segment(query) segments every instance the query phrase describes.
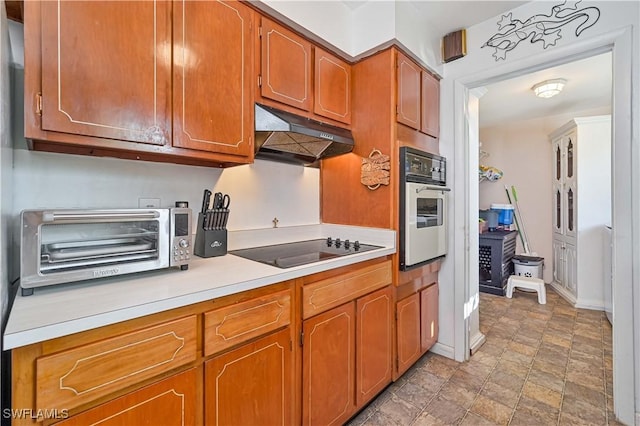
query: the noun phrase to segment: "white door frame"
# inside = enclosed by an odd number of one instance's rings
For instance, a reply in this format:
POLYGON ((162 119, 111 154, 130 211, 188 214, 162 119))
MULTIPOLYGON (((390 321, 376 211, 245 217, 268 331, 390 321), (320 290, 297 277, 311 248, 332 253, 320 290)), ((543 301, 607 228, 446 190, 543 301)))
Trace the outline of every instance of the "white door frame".
MULTIPOLYGON (((632 50, 633 42, 631 26, 525 58, 495 65, 488 70, 454 80, 454 166, 457 185, 454 194, 454 222, 464 222, 465 235, 454 235, 456 252, 465 254, 454 258, 454 271, 465 271, 454 275, 456 320, 454 325, 455 353, 469 355, 470 314, 464 310, 477 291, 477 284, 465 279, 473 275, 470 271, 477 269, 478 247, 471 244, 472 236, 477 234, 477 206, 472 207, 470 202, 478 197, 477 173, 468 166, 478 163, 478 136, 470 127, 477 118, 468 115, 478 113, 469 106, 471 89, 609 51, 612 51, 613 75, 612 166, 613 284, 614 324, 621 324, 613 327, 613 350, 614 410, 617 417, 627 424, 635 424, 635 385, 639 371, 635 371, 634 342, 640 344, 640 328, 633 314, 634 306, 640 307, 640 290, 638 271, 634 277, 634 259, 638 258, 640 242, 640 201, 635 184, 640 181, 637 123, 633 123, 632 88, 639 83, 633 75, 632 50)), ((637 117, 637 109, 633 114, 637 117)))

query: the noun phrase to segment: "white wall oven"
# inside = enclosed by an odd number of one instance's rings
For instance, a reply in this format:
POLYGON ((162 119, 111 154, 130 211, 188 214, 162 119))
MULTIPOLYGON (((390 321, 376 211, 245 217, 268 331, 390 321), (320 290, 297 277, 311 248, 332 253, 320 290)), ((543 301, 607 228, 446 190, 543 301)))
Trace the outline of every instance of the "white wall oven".
POLYGON ((446 187, 446 158, 409 147, 400 147, 400 269, 405 270, 424 265, 446 255, 447 251, 447 209, 448 197, 450 189, 446 187))

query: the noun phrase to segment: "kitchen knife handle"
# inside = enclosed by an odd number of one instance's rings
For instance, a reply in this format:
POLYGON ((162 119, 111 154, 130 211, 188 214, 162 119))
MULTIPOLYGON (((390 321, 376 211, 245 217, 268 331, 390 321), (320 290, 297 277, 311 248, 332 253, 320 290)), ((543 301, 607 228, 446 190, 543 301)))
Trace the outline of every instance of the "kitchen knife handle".
POLYGON ((210 199, 212 193, 210 190, 206 189, 205 188, 203 198, 203 202, 201 211, 204 215, 206 213, 209 207, 210 199))

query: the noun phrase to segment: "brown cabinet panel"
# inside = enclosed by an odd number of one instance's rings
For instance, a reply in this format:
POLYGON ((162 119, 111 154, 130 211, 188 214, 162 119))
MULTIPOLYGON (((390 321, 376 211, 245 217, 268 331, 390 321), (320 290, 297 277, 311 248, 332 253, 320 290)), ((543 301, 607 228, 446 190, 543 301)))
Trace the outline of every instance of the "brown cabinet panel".
POLYGON ((107 339, 36 359, 37 383, 36 406, 44 409, 57 407, 70 409, 193 361, 196 359, 196 315, 183 318, 107 339))
POLYGON ((291 346, 289 330, 285 329, 233 350, 206 362, 205 367, 205 425, 288 425, 293 424, 291 412, 292 404, 291 385, 292 381, 291 346))
POLYGON ((398 52, 397 55, 397 121, 419 131, 421 120, 421 69, 415 63, 402 53, 398 52))
POLYGON ((355 360, 354 348, 355 340, 355 307, 353 302, 343 305, 304 321, 303 326, 304 335, 303 344, 303 386, 302 397, 303 425, 340 425, 351 416, 355 410, 354 392, 355 360))
POLYGON ((204 318, 204 349, 205 357, 258 336, 265 334, 290 323, 291 314, 290 307, 290 290, 280 292, 260 297, 205 313, 204 318))
POLYGON ((198 398, 198 382, 201 380, 196 369, 191 369, 106 403, 56 424, 67 426, 80 426, 92 424, 111 425, 196 425, 201 402, 198 398))
POLYGON ((166 1, 129 1, 107 2, 75 1, 44 1, 42 5, 42 126, 45 130, 160 145, 167 144, 171 136, 171 77, 171 3, 166 1))
POLYGON ((261 96, 278 101, 305 111, 310 111, 312 98, 311 89, 312 69, 311 44, 291 31, 266 18, 262 18, 261 41, 261 96))
POLYGON ((439 295, 438 283, 436 283, 420 292, 421 306, 421 348, 422 352, 426 352, 428 350, 437 342, 438 336, 439 295))
POLYGON ((396 303, 396 314, 397 318, 396 322, 397 344, 397 372, 398 376, 405 372, 421 355, 420 314, 420 300, 418 292, 396 303))
POLYGON ((380 288, 391 284, 391 261, 384 262, 364 267, 352 272, 326 279, 310 284, 304 286, 302 298, 303 310, 303 319, 305 319, 363 295, 380 288))
POLYGON ((421 71, 422 81, 422 108, 421 131, 435 138, 439 138, 439 112, 440 104, 439 94, 440 90, 439 86, 440 84, 438 80, 427 72, 423 70, 421 71))
POLYGON ((362 406, 370 400, 392 380, 392 333, 393 315, 392 288, 390 286, 356 300, 357 323, 356 334, 356 371, 357 375, 356 382, 356 400, 358 407, 362 406))
POLYGON ((314 112, 319 115, 329 118, 334 119, 347 124, 351 124, 351 66, 335 56, 317 47, 315 47, 315 66, 314 103, 314 112))
POLYGON ((253 49, 252 28, 253 10, 237 1, 174 1, 173 100, 173 146, 244 156, 253 156, 253 124, 253 49))

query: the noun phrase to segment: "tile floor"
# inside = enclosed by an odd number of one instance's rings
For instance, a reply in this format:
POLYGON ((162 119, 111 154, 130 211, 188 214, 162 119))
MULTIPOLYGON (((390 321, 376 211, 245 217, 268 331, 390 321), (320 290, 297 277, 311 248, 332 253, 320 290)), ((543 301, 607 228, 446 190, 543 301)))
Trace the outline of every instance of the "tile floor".
POLYGON ((512 299, 480 293, 480 328, 487 340, 468 362, 460 363, 428 352, 401 378, 390 386, 349 422, 348 426, 367 425, 441 425, 448 424, 471 425, 618 425, 613 414, 612 395, 612 329, 603 312, 575 309, 547 286, 547 305, 538 305, 536 293, 515 292, 512 299))

